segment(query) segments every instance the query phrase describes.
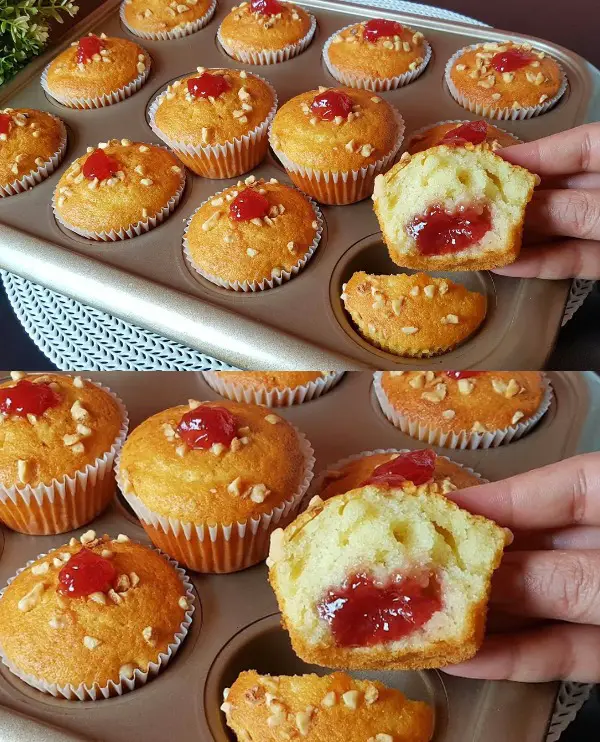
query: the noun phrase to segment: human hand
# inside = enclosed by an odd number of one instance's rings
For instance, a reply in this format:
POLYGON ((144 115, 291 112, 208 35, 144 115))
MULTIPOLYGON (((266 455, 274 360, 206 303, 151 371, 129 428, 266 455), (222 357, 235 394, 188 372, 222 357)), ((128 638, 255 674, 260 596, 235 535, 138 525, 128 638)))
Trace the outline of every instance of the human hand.
POLYGON ((535 141, 509 147, 497 152, 508 161, 524 167, 540 176, 542 181, 527 209, 525 221, 525 246, 516 262, 493 272, 503 275, 552 279, 575 277, 600 280, 600 123, 592 123, 535 141))
POLYGON ((535 682, 559 679, 600 683, 600 452, 579 456, 502 481, 447 494, 461 507, 492 519, 513 531, 516 538, 493 577, 487 635, 481 649, 471 661, 444 668, 447 673, 465 677, 535 682))

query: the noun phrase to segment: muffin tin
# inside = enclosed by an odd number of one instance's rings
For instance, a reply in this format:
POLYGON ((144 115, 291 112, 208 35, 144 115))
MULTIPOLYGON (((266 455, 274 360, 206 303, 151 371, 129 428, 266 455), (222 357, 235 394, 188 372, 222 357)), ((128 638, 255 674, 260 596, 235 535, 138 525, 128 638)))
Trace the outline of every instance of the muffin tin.
MULTIPOLYGON (((56 699, 29 688, 0 664, 0 738, 5 742, 66 742, 70 740, 100 740, 114 742, 177 740, 181 742, 233 742, 219 710, 223 691, 243 668, 276 675, 326 670, 306 665, 293 654, 287 635, 280 627, 275 597, 267 581, 267 570, 263 564, 232 575, 190 575, 199 599, 189 635, 169 667, 147 685, 121 697, 94 702, 70 702, 56 699), (64 731, 48 730, 45 723, 64 731)), ((357 677, 372 677, 433 704, 436 711, 436 742, 505 742, 508 738, 526 742, 543 742, 554 705, 558 684, 520 684, 466 680, 429 671, 411 672, 356 673, 357 677)), ((495 480, 587 451, 600 450, 600 381, 594 373, 559 372, 549 374, 556 395, 551 407, 537 427, 519 441, 495 449, 467 451, 437 450, 495 480)), ((331 391, 310 403, 278 411, 308 435, 317 456, 316 473, 352 453, 379 448, 416 448, 422 446, 390 425, 377 406, 370 373, 348 373, 331 391)), ((125 400, 133 427, 153 413, 189 398, 219 399, 198 373, 90 373, 125 400)), ((5 530, 5 549, 0 558, 0 586, 27 561, 69 539, 71 534, 48 537, 29 537, 5 530)), ((119 496, 107 511, 90 526, 99 532, 126 533, 133 539, 148 543, 145 533, 119 496)))

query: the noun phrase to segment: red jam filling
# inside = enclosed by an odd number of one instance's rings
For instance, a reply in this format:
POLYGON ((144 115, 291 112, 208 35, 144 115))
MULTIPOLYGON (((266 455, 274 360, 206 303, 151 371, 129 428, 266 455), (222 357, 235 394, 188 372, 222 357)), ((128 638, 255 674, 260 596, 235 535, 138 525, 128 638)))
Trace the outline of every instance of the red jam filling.
POLYGON ((75 554, 71 558, 59 572, 59 584, 58 591, 63 595, 75 598, 87 596, 96 592, 106 592, 114 586, 117 576, 117 572, 111 561, 85 548, 75 554))
POLYGON ((401 486, 403 482, 408 481, 418 486, 426 483, 432 480, 437 456, 434 451, 427 449, 403 453, 391 460, 375 468, 369 478, 360 486, 371 485, 380 485, 392 487, 401 486))
POLYGON ((204 72, 198 77, 188 79, 187 86, 189 93, 197 98, 206 98, 211 97, 216 98, 231 88, 230 84, 223 75, 216 75, 204 72))
POLYGON ((4 113, 0 113, 0 134, 8 135, 10 128, 12 119, 10 115, 4 113))
POLYGON ((415 240, 418 251, 424 255, 438 255, 460 251, 478 243, 492 227, 490 209, 484 205, 459 207, 453 214, 438 206, 433 206, 424 215, 416 217, 407 227, 408 234, 415 240))
POLYGON ((469 142, 475 145, 483 143, 487 136, 488 126, 485 121, 481 120, 463 124, 447 132, 441 140, 440 144, 453 144, 458 146, 462 146, 469 142))
POLYGON ((497 72, 513 72, 522 68, 528 65, 536 58, 531 54, 519 49, 511 49, 495 54, 491 60, 491 65, 497 72))
POLYGON ((85 63, 92 60, 93 56, 100 53, 105 47, 104 41, 97 36, 93 35, 89 35, 80 39, 77 48, 77 63, 85 63))
POLYGON ((350 647, 367 646, 402 639, 424 625, 442 606, 439 581, 434 573, 406 576, 397 574, 386 584, 376 584, 371 574, 359 573, 349 577, 341 588, 328 591, 318 606, 319 616, 329 624, 337 645, 350 647))
POLYGON ((403 28, 401 24, 390 20, 378 19, 373 19, 366 23, 363 35, 367 41, 374 43, 380 38, 391 37, 402 34, 403 28))
POLYGON ((353 103, 350 97, 345 93, 333 90, 329 90, 320 94, 315 97, 311 106, 311 111, 317 116, 323 120, 328 121, 332 121, 339 116, 346 119, 352 110, 353 103))
POLYGON ((105 180, 113 176, 119 171, 120 167, 119 162, 114 158, 109 156, 101 149, 97 149, 91 153, 84 163, 82 170, 83 174, 87 179, 92 180, 97 179, 101 181, 105 180))
POLYGON ((220 443, 228 447, 236 436, 237 428, 236 420, 227 409, 220 407, 211 407, 204 405, 200 406, 184 414, 177 428, 177 432, 185 443, 192 449, 209 449, 213 444, 220 443))
POLYGON ((444 372, 447 377, 457 380, 473 377, 480 375, 485 372, 477 371, 451 371, 449 370, 444 372))
POLYGON ((46 383, 33 383, 24 379, 11 387, 0 389, 0 413, 24 417, 29 414, 40 416, 48 409, 59 404, 60 399, 46 383))
POLYGON ((271 207, 270 203, 265 196, 252 189, 245 189, 239 193, 237 197, 231 202, 230 209, 230 218, 235 221, 247 221, 256 218, 261 219, 267 215, 271 207))
POLYGON ((282 4, 276 0, 251 0, 251 8, 253 12, 257 12, 266 15, 276 15, 282 12, 283 8, 282 4))

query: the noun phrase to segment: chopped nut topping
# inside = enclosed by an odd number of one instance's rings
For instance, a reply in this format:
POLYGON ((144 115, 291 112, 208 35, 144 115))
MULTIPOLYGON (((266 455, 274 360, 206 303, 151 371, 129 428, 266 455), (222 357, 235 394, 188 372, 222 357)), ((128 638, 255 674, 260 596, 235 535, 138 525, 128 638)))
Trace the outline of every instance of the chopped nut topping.
POLYGON ((73 404, 70 411, 73 419, 77 421, 85 420, 88 416, 88 412, 81 404, 79 400, 76 400, 73 404))
POLYGON ((142 631, 142 635, 145 641, 151 646, 155 646, 156 642, 153 630, 151 626, 146 626, 142 631))
POLYGON ((41 596, 44 591, 46 586, 43 582, 39 582, 18 602, 18 610, 24 612, 28 612, 34 608, 39 603, 41 596))
POLYGON ((459 319, 457 315, 453 314, 448 314, 440 320, 441 324, 459 324, 459 319))
POLYGON ((221 704, 220 709, 222 711, 227 714, 231 711, 232 705, 231 703, 226 701, 221 704))
POLYGON ((80 538, 81 545, 85 545, 92 542, 97 538, 95 530, 89 530, 82 534, 80 538))
POLYGON ((26 374, 25 372, 19 371, 11 371, 10 374, 11 379, 15 381, 19 381, 25 378, 26 374))
POLYGON ((108 596, 116 605, 120 605, 123 601, 123 599, 115 590, 111 588, 108 592, 108 596))
POLYGON ((227 492, 235 496, 241 496, 240 484, 241 486, 241 479, 242 478, 238 477, 230 483, 227 487, 227 492))
POLYGON ((265 421, 269 423, 274 425, 278 423, 280 419, 277 415, 271 414, 269 414, 264 417, 265 421))
POLYGON ((309 730, 311 717, 309 713, 305 711, 303 711, 296 713, 296 725, 299 731, 302 736, 307 736, 309 730))
POLYGON ((458 389, 460 393, 465 396, 470 395, 474 387, 474 383, 468 379, 458 379, 458 389))
POLYGON ((49 626, 54 629, 60 629, 65 628, 68 624, 68 622, 65 615, 61 615, 57 616, 54 616, 49 619, 49 626))
POLYGON ((423 290, 423 292, 427 297, 428 298, 433 298, 435 294, 435 285, 426 285, 423 290))
POLYGON ((442 414, 442 417, 447 420, 451 420, 456 416, 456 412, 451 409, 447 409, 449 410, 445 410, 442 414))
POLYGON ((414 327, 410 326, 412 327, 404 327, 402 328, 402 332, 407 335, 412 335, 417 333, 418 332, 418 328, 414 327))
POLYGON ((101 553, 101 556, 106 559, 110 558, 112 557, 114 552, 108 549, 103 549, 101 553))
POLYGON ((85 647, 91 650, 95 649, 99 646, 101 642, 97 639, 93 637, 86 635, 83 639, 83 643, 85 647))
POLYGON ((342 698, 344 705, 353 710, 357 710, 360 695, 358 690, 349 690, 342 694, 342 698))
POLYGON ((186 596, 181 596, 178 601, 178 606, 184 610, 188 610, 189 606, 188 600, 187 600, 186 596))
POLYGON ((226 447, 224 444, 220 443, 216 443, 211 446, 210 451, 213 455, 218 456, 219 456, 226 451, 226 447))
POLYGON ((121 543, 126 543, 130 541, 129 537, 127 535, 123 534, 119 534, 116 539, 116 542, 121 543))
POLYGON ((336 705, 337 701, 337 697, 335 691, 329 691, 324 697, 321 702, 321 705, 326 708, 330 708, 336 705))
POLYGON ((88 596, 90 600, 97 603, 102 605, 106 605, 106 596, 101 592, 95 592, 93 593, 92 593, 88 596))
POLYGON ((258 253, 258 251, 253 248, 247 248, 246 252, 249 257, 255 257, 258 253))
POLYGON ((409 380, 409 384, 412 388, 416 389, 420 389, 424 387, 425 383, 425 379, 423 373, 416 376, 409 380))
POLYGON ((251 489, 250 495, 250 499, 254 502, 258 504, 262 503, 266 498, 270 492, 266 486, 263 483, 254 485, 251 489))
POLYGON ((19 459, 17 462, 17 475, 18 481, 22 483, 26 483, 28 479, 29 467, 29 463, 27 460, 23 460, 19 459))
POLYGON ((284 556, 284 550, 283 546, 285 539, 283 528, 277 528, 271 533, 269 555, 266 561, 267 566, 270 567, 277 561, 284 556))
POLYGON ((32 566, 31 571, 33 575, 40 576, 48 573, 49 569, 49 562, 43 562, 32 566))
POLYGON ((484 433, 486 432, 486 428, 478 421, 476 421, 473 425, 471 430, 475 433, 484 433))
POLYGON ((131 679, 134 675, 135 671, 135 667, 130 663, 121 666, 119 670, 119 676, 127 679, 131 679))
POLYGON ((377 733, 374 737, 370 738, 367 742, 394 742, 393 736, 389 734, 385 733, 377 733))
POLYGON ((130 582, 128 574, 121 574, 118 578, 116 586, 116 590, 120 593, 125 592, 130 588, 130 582))
POLYGON ((375 685, 369 684, 366 688, 364 695, 365 702, 367 705, 371 705, 376 702, 379 696, 379 692, 377 687, 375 685))
POLYGON ((364 144, 361 149, 360 152, 363 157, 369 157, 373 153, 374 149, 372 145, 370 144, 364 144))
POLYGON ((511 398, 518 394, 521 390, 521 388, 515 379, 510 379, 507 386, 505 391, 505 395, 507 398, 511 398))
POLYGON ((525 416, 523 412, 521 411, 516 411, 511 420, 511 424, 515 425, 516 424, 525 416))

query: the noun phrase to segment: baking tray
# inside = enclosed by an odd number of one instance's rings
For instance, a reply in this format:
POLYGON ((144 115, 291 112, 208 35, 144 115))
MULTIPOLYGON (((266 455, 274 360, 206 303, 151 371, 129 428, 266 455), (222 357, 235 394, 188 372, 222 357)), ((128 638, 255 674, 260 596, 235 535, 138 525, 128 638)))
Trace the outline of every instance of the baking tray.
MULTIPOLYGON (((0 666, 0 738, 5 742, 62 742, 79 739, 125 742, 138 738, 150 742, 230 742, 219 707, 223 691, 243 668, 278 674, 327 671, 303 664, 293 653, 287 635, 279 626, 276 600, 268 583, 266 566, 260 565, 232 575, 191 575, 200 605, 185 643, 169 667, 149 684, 121 697, 97 702, 69 702, 39 693, 0 666), (67 730, 62 738, 53 736, 38 724, 44 723, 67 730), (12 710, 28 717, 14 716, 12 710)), ((435 742, 506 742, 507 738, 525 742, 542 742, 553 710, 558 684, 523 684, 466 680, 429 671, 423 672, 354 673, 358 676, 375 678, 435 705, 437 724, 435 742)), ((471 467, 489 479, 499 479, 579 453, 600 449, 600 382, 594 373, 560 372, 550 374, 556 396, 549 411, 531 433, 513 444, 485 451, 439 451, 471 467)), ((378 409, 369 372, 350 372, 328 394, 307 404, 278 411, 306 433, 315 450, 317 473, 341 458, 367 449, 423 447, 393 427, 378 409)), ((191 398, 220 399, 196 372, 116 372, 88 374, 114 390, 128 406, 132 428, 153 413, 191 398)), ((69 536, 29 537, 6 530, 0 533, 0 586, 28 560, 68 541, 69 536)), ((126 533, 133 539, 148 542, 145 532, 119 497, 109 509, 91 525, 97 532, 126 533)))

